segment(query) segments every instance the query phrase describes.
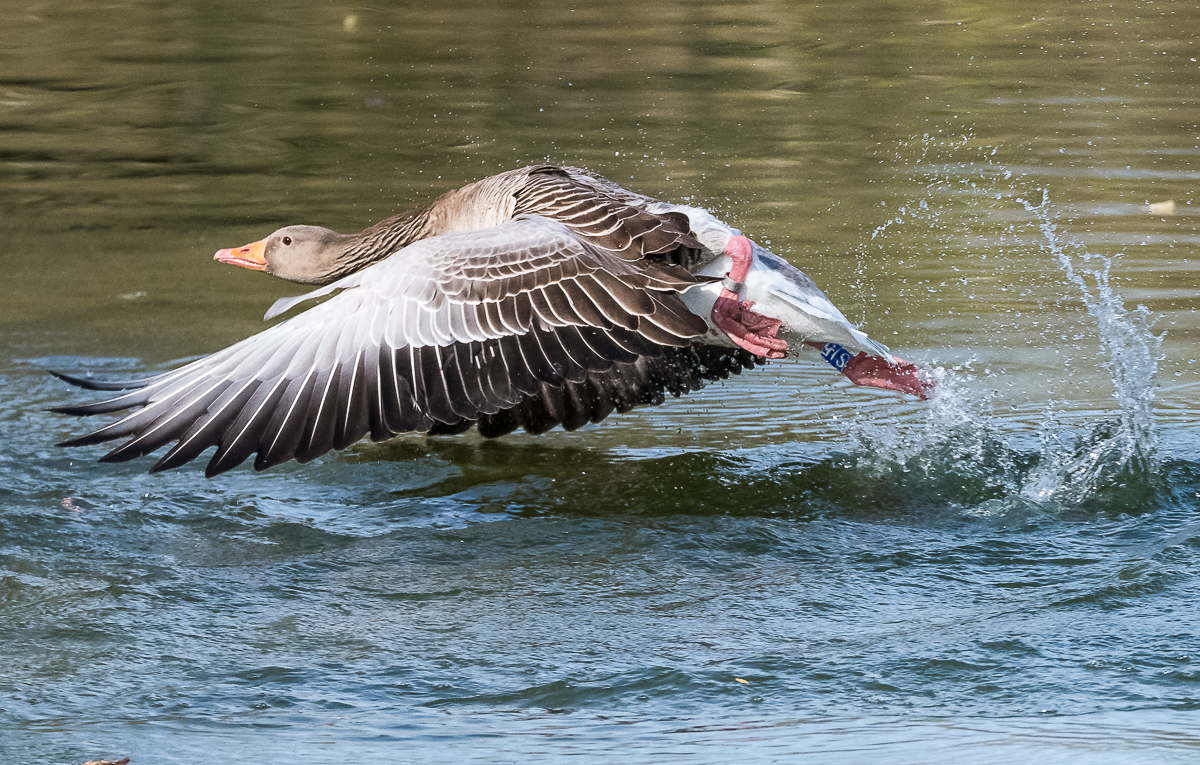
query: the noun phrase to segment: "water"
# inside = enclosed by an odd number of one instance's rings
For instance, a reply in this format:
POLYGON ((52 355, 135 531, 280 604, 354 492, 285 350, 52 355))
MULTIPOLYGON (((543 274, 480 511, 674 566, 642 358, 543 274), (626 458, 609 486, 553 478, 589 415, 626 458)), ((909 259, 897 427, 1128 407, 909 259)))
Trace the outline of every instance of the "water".
POLYGON ((0 750, 12 763, 72 763, 127 756, 137 763, 198 761, 503 761, 768 762, 805 756, 827 762, 1194 762, 1197 753, 1200 564, 1197 273, 1196 9, 1148 2, 1129 8, 1003 3, 963 12, 847 3, 804 9, 770 3, 559 6, 450 3, 420 13, 308 3, 231 9, 170 2, 123 6, 6 4, 0 49, 0 645, 0 750), (405 437, 258 474, 243 468, 207 482, 199 465, 149 477, 150 460, 98 466, 100 450, 53 447, 88 425, 44 410, 79 397, 44 369, 144 374, 211 352, 262 328, 261 313, 292 286, 210 261, 216 248, 244 244, 286 223, 321 223, 349 231, 488 173, 545 160, 582 164, 642 192, 705 206, 806 269, 853 320, 905 357, 939 371, 940 392, 930 403, 848 386, 813 353, 579 432, 499 439, 405 437))

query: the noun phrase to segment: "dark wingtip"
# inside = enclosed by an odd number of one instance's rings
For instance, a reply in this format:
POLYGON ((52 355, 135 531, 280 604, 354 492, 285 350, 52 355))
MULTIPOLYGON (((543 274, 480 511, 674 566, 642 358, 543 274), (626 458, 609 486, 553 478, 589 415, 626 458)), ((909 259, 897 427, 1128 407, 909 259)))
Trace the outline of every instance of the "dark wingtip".
POLYGON ((57 447, 68 447, 88 446, 102 443, 108 439, 102 437, 98 437, 98 432, 94 432, 65 440, 54 445, 57 447))
POLYGON ((45 370, 52 376, 71 385, 85 389, 92 390, 96 389, 94 386, 94 381, 78 377, 54 370, 45 370))
POLYGON ((53 370, 45 370, 51 375, 69 384, 86 390, 109 391, 134 390, 145 387, 151 378, 139 380, 125 380, 107 381, 95 380, 71 375, 53 370))
POLYGON ((60 406, 56 407, 49 407, 44 410, 52 413, 79 416, 81 416, 85 413, 79 411, 79 407, 71 406, 60 406))
POLYGON ((238 463, 230 465, 222 465, 211 462, 205 467, 204 474, 206 479, 211 479, 236 467, 238 463))
POLYGON ((55 370, 46 369, 46 372, 55 377, 71 384, 82 385, 80 379, 55 370))
POLYGON ((150 474, 154 474, 177 468, 194 459, 195 455, 189 456, 180 452, 177 446, 170 450, 157 461, 148 471, 150 474))
POLYGON ((131 401, 127 399, 130 394, 113 399, 80 405, 55 407, 47 408, 50 412, 75 416, 89 416, 97 414, 103 414, 118 411, 136 406, 143 405, 145 401, 131 401))
POLYGON ((115 464, 129 461, 144 456, 146 453, 138 450, 125 450, 128 444, 125 444, 100 457, 97 461, 101 463, 110 464, 115 464))

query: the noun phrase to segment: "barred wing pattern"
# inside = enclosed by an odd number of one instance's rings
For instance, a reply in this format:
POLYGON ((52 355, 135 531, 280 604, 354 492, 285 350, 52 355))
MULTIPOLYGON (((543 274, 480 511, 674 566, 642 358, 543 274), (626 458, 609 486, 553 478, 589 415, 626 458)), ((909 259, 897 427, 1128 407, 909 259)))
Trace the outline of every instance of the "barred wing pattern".
MULTIPOLYGON (((487 437, 497 437, 521 428, 531 433, 543 433, 559 425, 568 431, 599 422, 614 412, 625 413, 637 406, 652 406, 662 404, 668 394, 678 397, 702 388, 710 381, 726 379, 730 376, 766 363, 763 359, 739 348, 712 345, 694 344, 687 347, 663 347, 659 354, 643 356, 631 362, 617 362, 607 372, 589 372, 581 382, 568 381, 559 387, 542 382, 540 391, 517 406, 491 415, 483 414, 478 422, 479 433, 487 437)), ((454 430, 435 427, 435 432, 460 432, 467 428, 460 426, 454 430)))
MULTIPOLYGON (((590 389, 607 401, 587 412, 590 419, 608 406, 635 406, 637 396, 661 395, 663 365, 640 361, 678 353, 707 331, 707 322, 686 309, 678 295, 697 282, 684 270, 647 261, 629 261, 576 237, 565 224, 527 215, 487 230, 428 238, 313 294, 342 291, 318 306, 220 352, 167 373, 135 383, 140 386, 108 401, 56 410, 83 416, 140 407, 138 411, 93 433, 63 442, 70 446, 128 439, 101 459, 110 462, 134 459, 176 442, 151 471, 174 468, 217 446, 205 472, 210 476, 229 470, 255 453, 259 470, 293 459, 304 462, 368 436, 378 441, 403 432, 453 432, 478 421, 490 435, 547 420, 538 413, 590 389), (647 382, 621 400, 612 372, 635 372, 641 363, 647 382)), ((750 363, 723 350, 718 365, 725 373, 750 363)))
MULTIPOLYGON (((636 260, 679 250, 694 255, 704 247, 690 232, 690 223, 687 215, 677 212, 650 213, 636 203, 641 200, 654 201, 630 193, 607 181, 607 186, 577 170, 552 166, 539 166, 531 169, 513 195, 515 206, 514 215, 535 214, 554 219, 566 225, 577 235, 628 260, 636 260), (622 199, 620 191, 629 199, 622 199)), ((689 259, 681 255, 674 258, 675 262, 689 259)))

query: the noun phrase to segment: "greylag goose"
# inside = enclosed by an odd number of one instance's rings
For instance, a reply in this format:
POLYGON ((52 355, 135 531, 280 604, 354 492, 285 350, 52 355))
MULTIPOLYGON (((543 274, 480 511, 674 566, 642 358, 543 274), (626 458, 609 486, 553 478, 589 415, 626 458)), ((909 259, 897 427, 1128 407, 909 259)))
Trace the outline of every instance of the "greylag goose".
POLYGON ((930 383, 852 325, 805 274, 699 208, 658 202, 579 169, 544 165, 504 172, 448 193, 432 203, 350 235, 315 226, 286 226, 257 243, 218 251, 214 259, 319 286, 313 293, 277 301, 264 318, 271 319, 306 300, 334 296, 223 351, 159 375, 137 380, 101 381, 53 373, 85 389, 120 392, 109 400, 54 409, 75 416, 138 409, 124 418, 60 445, 77 446, 127 439, 100 459, 104 463, 138 458, 175 442, 150 470, 174 469, 216 446, 205 472, 210 478, 254 456, 258 471, 292 459, 304 462, 362 439, 383 440, 405 432, 452 435, 476 427, 483 436, 496 437, 520 428, 538 434, 560 425, 569 431, 641 405, 653 405, 785 355, 790 339, 818 347, 826 359, 855 382, 925 396, 930 383))

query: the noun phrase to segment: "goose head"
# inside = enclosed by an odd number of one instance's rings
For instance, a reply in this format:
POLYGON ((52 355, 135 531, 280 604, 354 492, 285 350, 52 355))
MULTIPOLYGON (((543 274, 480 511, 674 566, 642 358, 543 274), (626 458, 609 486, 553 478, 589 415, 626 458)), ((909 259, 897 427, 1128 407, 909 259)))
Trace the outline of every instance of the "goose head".
POLYGON ((324 284, 340 277, 347 267, 345 256, 346 235, 318 226, 294 225, 279 229, 264 239, 236 248, 221 249, 213 256, 216 261, 268 273, 294 282, 324 284))

